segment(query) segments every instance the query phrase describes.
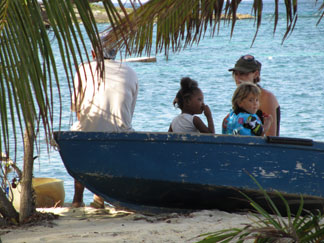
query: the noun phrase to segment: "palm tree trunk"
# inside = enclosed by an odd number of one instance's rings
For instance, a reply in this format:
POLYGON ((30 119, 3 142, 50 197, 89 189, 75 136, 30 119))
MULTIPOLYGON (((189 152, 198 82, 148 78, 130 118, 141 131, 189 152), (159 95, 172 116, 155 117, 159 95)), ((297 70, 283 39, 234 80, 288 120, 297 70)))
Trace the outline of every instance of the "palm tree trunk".
POLYGON ((21 189, 20 210, 19 221, 22 222, 28 217, 32 215, 35 211, 35 204, 33 196, 32 184, 33 166, 33 148, 35 136, 33 122, 28 121, 26 130, 24 136, 24 161, 21 185, 22 191, 21 189))

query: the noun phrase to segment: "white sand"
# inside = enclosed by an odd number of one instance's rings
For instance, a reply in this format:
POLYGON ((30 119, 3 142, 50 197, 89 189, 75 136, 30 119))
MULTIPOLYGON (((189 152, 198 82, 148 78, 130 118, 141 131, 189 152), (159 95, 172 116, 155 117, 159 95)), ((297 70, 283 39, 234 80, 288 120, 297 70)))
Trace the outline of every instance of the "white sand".
POLYGON ((135 242, 152 242, 156 243, 163 242, 196 242, 202 238, 196 237, 203 233, 216 231, 222 229, 232 227, 244 227, 244 223, 251 223, 251 215, 232 214, 216 210, 207 210, 191 213, 187 215, 171 214, 151 216, 147 216, 121 211, 117 211, 108 208, 104 209, 94 209, 89 207, 79 208, 61 207, 63 208, 57 208, 37 209, 40 211, 51 212, 61 216, 56 220, 53 220, 51 224, 40 226, 32 226, 27 228, 7 229, 0 229, 2 243, 12 242, 16 243, 27 242, 94 242, 135 242))

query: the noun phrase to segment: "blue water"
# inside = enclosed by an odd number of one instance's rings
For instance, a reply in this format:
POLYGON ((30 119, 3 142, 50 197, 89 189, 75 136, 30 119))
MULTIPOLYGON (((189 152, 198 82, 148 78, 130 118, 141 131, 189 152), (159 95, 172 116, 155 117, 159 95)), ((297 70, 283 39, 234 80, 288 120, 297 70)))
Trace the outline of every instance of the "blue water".
MULTIPOLYGON (((221 133, 221 121, 231 107, 231 97, 235 88, 234 82, 228 69, 232 67, 240 56, 248 53, 254 55, 262 63, 261 86, 273 92, 276 96, 280 104, 282 113, 281 128, 281 136, 308 138, 324 142, 324 119, 321 114, 324 110, 324 22, 316 27, 318 16, 313 1, 299 1, 299 19, 294 31, 290 37, 281 45, 286 23, 285 15, 280 14, 276 35, 273 35, 273 1, 266 2, 264 7, 265 11, 261 27, 254 45, 250 48, 255 31, 253 26, 254 20, 241 20, 237 22, 233 37, 230 39, 230 27, 222 23, 220 33, 212 39, 207 32, 205 38, 199 44, 175 54, 170 53, 168 61, 163 54, 157 54, 157 63, 128 63, 138 74, 140 88, 132 126, 138 131, 167 131, 172 118, 181 111, 173 107, 172 102, 179 88, 179 82, 182 77, 187 76, 197 80, 205 96, 205 103, 209 105, 212 111, 215 125, 216 133, 221 133)), ((64 180, 66 196, 66 202, 71 202, 73 195, 73 180, 66 171, 57 151, 52 150, 48 157, 45 144, 41 138, 41 157, 35 161, 34 176, 41 177, 56 177, 64 180)), ((75 119, 70 113, 69 93, 63 87, 63 111, 62 130, 68 130, 71 124, 71 119, 75 119)), ((251 2, 244 2, 238 12, 251 13, 251 2)), ((86 190, 84 198, 86 205, 92 201, 92 193, 86 190)), ((65 85, 65 74, 61 68, 61 85, 65 85)), ((282 3, 279 12, 285 12, 282 3)), ((100 24, 99 29, 104 29, 105 25, 100 24)), ((62 64, 58 63, 58 68, 62 64)))

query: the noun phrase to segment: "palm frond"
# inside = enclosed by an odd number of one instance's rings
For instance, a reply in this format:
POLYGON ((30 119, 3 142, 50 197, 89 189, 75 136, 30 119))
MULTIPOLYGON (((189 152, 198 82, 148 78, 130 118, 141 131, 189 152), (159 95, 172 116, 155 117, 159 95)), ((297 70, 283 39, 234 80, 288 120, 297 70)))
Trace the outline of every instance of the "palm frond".
POLYGON ((62 115, 62 107, 60 91, 60 82, 56 63, 61 62, 70 91, 72 97, 72 78, 80 62, 90 61, 90 57, 86 54, 85 61, 83 56, 87 51, 83 33, 81 32, 80 25, 75 12, 77 11, 84 25, 87 34, 97 54, 97 60, 103 64, 102 47, 99 40, 99 34, 88 0, 77 1, 67 0, 42 0, 42 10, 37 0, 1 0, 0 5, 0 78, 1 94, 0 105, 1 109, 0 116, 1 124, 0 139, 0 151, 4 150, 9 155, 9 143, 12 137, 17 141, 17 134, 23 135, 23 130, 28 127, 26 121, 33 122, 35 131, 44 130, 46 139, 49 144, 54 121, 54 111, 62 115), (59 55, 54 54, 50 38, 53 34, 58 45, 59 55), (47 23, 43 21, 43 11, 46 11, 47 23), (59 110, 54 110, 54 103, 60 106, 59 110))
POLYGON ((245 228, 233 228, 225 229, 214 232, 199 235, 199 237, 206 237, 198 243, 212 243, 219 242, 223 243, 228 242, 244 242, 253 239, 255 243, 264 243, 279 242, 284 239, 290 242, 321 242, 324 238, 324 226, 323 221, 324 217, 320 212, 316 215, 310 212, 302 216, 303 206, 304 202, 302 196, 301 199, 300 206, 295 216, 292 216, 290 208, 288 203, 281 193, 277 192, 277 194, 280 198, 285 206, 287 211, 287 217, 283 218, 271 198, 254 177, 249 174, 252 179, 257 185, 270 205, 272 210, 275 214, 271 215, 257 203, 246 194, 242 193, 256 210, 259 214, 253 214, 254 218, 250 224, 249 222, 245 228))
MULTIPOLYGON (((103 76, 103 53, 99 33, 89 3, 96 0, 44 0, 40 3, 36 0, 0 0, 0 120, 1 124, 0 133, 0 152, 4 151, 6 155, 12 157, 16 162, 17 148, 17 142, 21 142, 24 146, 24 166, 22 182, 23 192, 27 192, 22 204, 26 206, 20 213, 21 221, 33 212, 31 203, 31 180, 33 168, 33 158, 34 144, 37 145, 37 139, 42 131, 48 150, 55 121, 59 123, 58 129, 60 129, 60 123, 62 115, 61 83, 66 81, 71 97, 74 95, 72 78, 80 63, 90 61, 84 36, 89 38, 97 58, 99 70, 103 76), (59 78, 58 67, 65 72, 65 78, 59 78), (78 14, 84 27, 86 34, 80 29, 78 14), (55 51, 53 50, 50 38, 55 38, 55 51), (14 158, 12 155, 12 144, 14 144, 14 158), (63 63, 59 67, 56 63, 63 63)), ((117 11, 110 0, 106 0, 106 10, 113 14, 117 11)), ((1 185, 8 185, 2 169, 0 175, 1 185)), ((3 196, 5 188, 0 188, 3 196)), ((6 212, 0 212, 3 216, 6 212)), ((39 147, 35 147, 40 152, 39 147)))
POLYGON ((0 33, 3 28, 6 20, 7 9, 9 4, 9 0, 4 0, 0 2, 0 33))
MULTIPOLYGON (((324 15, 324 2, 320 5, 319 10, 319 12, 322 11, 322 13, 320 13, 320 17, 317 23, 317 26, 319 24, 322 19, 324 15)), ((316 4, 317 2, 319 0, 316 0, 316 4)))
MULTIPOLYGON (((231 36, 233 35, 235 26, 237 19, 237 10, 242 0, 150 0, 135 10, 128 16, 120 20, 117 18, 111 20, 111 26, 107 29, 108 33, 106 38, 106 42, 119 48, 125 48, 127 54, 142 55, 144 52, 147 56, 151 54, 152 47, 155 43, 155 53, 163 52, 167 56, 170 50, 175 52, 199 42, 205 35, 208 30, 213 37, 218 32, 222 18, 226 22, 231 23, 231 36), (156 42, 152 43, 153 39, 152 31, 156 27, 156 42)), ((298 19, 297 0, 285 0, 286 16, 286 29, 282 41, 284 41, 293 31, 298 19)), ((255 34, 251 44, 252 46, 257 37, 261 24, 263 9, 263 0, 254 0, 252 3, 253 16, 255 17, 255 34)), ((274 0, 274 26, 273 33, 275 33, 279 18, 279 0, 274 0)), ((320 20, 323 16, 323 4, 321 9, 322 13, 320 20)))

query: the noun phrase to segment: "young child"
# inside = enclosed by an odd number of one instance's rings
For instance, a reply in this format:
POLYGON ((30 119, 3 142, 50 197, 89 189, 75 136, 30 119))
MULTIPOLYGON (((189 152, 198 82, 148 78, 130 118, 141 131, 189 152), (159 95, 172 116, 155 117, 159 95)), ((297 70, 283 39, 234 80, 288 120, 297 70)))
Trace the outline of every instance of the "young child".
POLYGON ((178 132, 189 133, 193 132, 210 133, 215 133, 212 114, 208 106, 204 104, 204 97, 202 91, 198 87, 198 83, 194 80, 190 79, 189 77, 181 78, 181 88, 178 92, 173 102, 173 105, 181 109, 181 114, 175 117, 172 122, 169 128, 169 132, 178 132), (207 119, 208 123, 208 128, 204 123, 198 116, 195 116, 195 114, 202 114, 203 112, 207 119))
POLYGON ((238 86, 233 95, 232 100, 232 110, 229 115, 225 119, 223 126, 223 134, 245 135, 256 136, 263 136, 267 131, 270 127, 272 122, 272 115, 264 116, 264 125, 256 113, 259 108, 259 99, 261 92, 260 88, 256 85, 252 83, 243 83, 238 86))

